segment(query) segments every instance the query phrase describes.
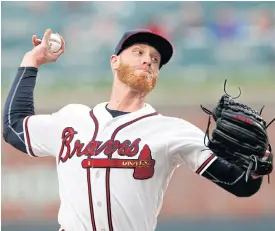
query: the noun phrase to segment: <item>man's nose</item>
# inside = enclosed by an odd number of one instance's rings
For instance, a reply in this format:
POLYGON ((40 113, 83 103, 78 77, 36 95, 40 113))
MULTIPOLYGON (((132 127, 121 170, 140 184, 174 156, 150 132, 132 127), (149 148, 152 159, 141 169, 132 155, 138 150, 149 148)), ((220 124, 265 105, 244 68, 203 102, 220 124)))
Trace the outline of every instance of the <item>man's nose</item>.
POLYGON ((150 66, 151 66, 152 60, 151 62, 151 57, 148 55, 144 55, 142 58, 142 63, 147 65, 150 66))

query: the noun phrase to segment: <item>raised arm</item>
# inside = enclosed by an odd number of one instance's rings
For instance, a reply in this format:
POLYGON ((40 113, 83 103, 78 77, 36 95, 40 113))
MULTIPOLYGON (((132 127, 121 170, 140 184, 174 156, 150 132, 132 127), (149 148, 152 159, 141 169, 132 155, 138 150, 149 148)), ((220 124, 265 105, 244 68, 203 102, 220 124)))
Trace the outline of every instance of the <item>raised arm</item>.
POLYGON ((28 126, 27 128, 28 121, 31 116, 37 119, 32 119, 33 124, 31 130, 41 129, 45 128, 52 122, 52 118, 50 115, 38 116, 34 116, 35 112, 34 107, 34 99, 33 95, 38 69, 43 64, 56 61, 59 56, 65 51, 65 42, 61 35, 62 44, 61 49, 56 53, 50 52, 48 41, 52 32, 48 29, 45 33, 42 40, 37 39, 35 35, 32 37, 32 41, 34 48, 30 51, 26 53, 17 72, 16 76, 9 93, 4 106, 3 131, 3 136, 5 141, 17 149, 25 153, 29 153, 35 156, 30 146, 30 140, 28 126))

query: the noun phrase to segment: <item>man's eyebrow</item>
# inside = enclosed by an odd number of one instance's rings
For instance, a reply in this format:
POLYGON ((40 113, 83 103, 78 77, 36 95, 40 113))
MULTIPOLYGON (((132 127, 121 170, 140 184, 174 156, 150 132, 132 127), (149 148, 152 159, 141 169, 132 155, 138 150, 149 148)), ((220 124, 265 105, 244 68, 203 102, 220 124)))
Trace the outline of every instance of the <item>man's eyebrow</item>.
POLYGON ((139 44, 137 44, 133 46, 133 50, 135 48, 145 48, 145 45, 139 44))

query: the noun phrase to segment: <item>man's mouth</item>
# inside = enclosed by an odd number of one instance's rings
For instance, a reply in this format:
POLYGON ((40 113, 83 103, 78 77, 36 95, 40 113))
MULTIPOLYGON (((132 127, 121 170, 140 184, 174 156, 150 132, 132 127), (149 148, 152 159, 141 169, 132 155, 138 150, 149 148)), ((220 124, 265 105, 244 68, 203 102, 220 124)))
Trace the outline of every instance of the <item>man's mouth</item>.
POLYGON ((152 73, 148 70, 144 68, 136 68, 145 72, 148 72, 151 76, 152 73))

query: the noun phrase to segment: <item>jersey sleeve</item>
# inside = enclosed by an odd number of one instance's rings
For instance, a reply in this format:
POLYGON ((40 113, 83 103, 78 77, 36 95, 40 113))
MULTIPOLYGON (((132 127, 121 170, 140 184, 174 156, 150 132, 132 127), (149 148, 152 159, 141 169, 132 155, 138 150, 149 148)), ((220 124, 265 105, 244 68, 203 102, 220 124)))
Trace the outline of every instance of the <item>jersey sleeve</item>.
POLYGON ((171 159, 174 166, 178 166, 184 164, 186 164, 193 171, 201 175, 217 158, 212 151, 205 146, 204 141, 205 133, 197 127, 188 122, 181 120, 177 121, 177 128, 171 135, 170 141, 168 145, 168 154, 171 159))
POLYGON ((58 123, 55 113, 50 115, 37 115, 27 116, 24 120, 23 125, 24 137, 27 153, 33 157, 56 156, 55 149, 56 144, 59 140, 58 138, 59 133, 58 128, 58 123))
POLYGON ((34 157, 40 157, 51 156, 55 157, 60 153, 58 153, 60 148, 61 142, 62 131, 65 125, 65 121, 67 121, 69 125, 68 115, 73 114, 75 109, 79 109, 73 105, 67 105, 55 113, 46 115, 34 115, 26 117, 23 122, 23 129, 26 148, 28 154, 34 157))

